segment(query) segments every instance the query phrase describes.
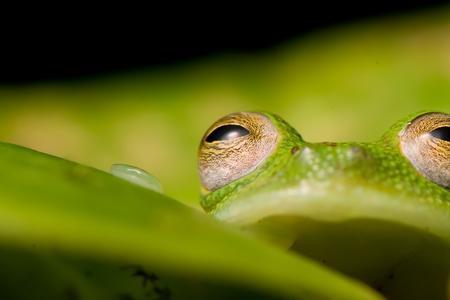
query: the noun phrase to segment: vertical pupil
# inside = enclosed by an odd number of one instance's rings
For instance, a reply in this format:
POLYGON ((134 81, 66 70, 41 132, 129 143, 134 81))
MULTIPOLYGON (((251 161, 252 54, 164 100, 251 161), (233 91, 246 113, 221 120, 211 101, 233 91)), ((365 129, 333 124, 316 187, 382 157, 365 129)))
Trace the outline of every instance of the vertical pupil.
POLYGON ((442 140, 449 141, 450 143, 450 127, 440 127, 430 132, 430 134, 434 137, 442 140))
POLYGON ((207 142, 219 141, 230 140, 239 137, 244 136, 249 134, 249 131, 245 128, 241 126, 237 125, 225 125, 217 128, 207 136, 206 141, 207 142))

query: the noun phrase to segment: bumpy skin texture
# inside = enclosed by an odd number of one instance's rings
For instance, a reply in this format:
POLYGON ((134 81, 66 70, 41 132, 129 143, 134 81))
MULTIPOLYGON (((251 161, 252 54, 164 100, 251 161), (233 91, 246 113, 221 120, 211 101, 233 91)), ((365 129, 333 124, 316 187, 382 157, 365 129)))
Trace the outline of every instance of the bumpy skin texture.
MULTIPOLYGON (((450 190, 444 186, 430 180, 428 175, 420 171, 420 168, 403 153, 401 139, 413 121, 419 118, 423 113, 410 116, 393 125, 379 140, 371 143, 309 143, 303 140, 299 133, 278 116, 268 113, 258 113, 267 117, 275 126, 278 134, 275 149, 251 172, 212 191, 204 188, 201 203, 202 207, 216 218, 242 227, 263 223, 268 219, 279 216, 294 216, 298 218, 309 218, 323 222, 337 222, 362 219, 396 223, 438 236, 450 245, 450 190)), ((443 141, 447 147, 440 147, 444 152, 436 153, 436 147, 431 147, 428 156, 440 156, 440 165, 445 167, 440 169, 438 163, 433 170, 438 174, 445 174, 449 156, 448 142, 443 141)), ((293 233, 290 238, 283 242, 287 248, 298 238, 297 233, 293 233)), ((430 122, 430 130, 434 129, 435 122, 430 122)), ((290 225, 286 225, 282 231, 290 230, 290 225)))
MULTIPOLYGON (((216 218, 236 225, 248 232, 284 248, 313 259, 345 274, 363 281, 379 291, 389 299, 449 299, 450 253, 450 191, 447 185, 450 155, 450 145, 447 128, 450 123, 450 116, 445 114, 424 114, 410 116, 397 123, 377 141, 370 143, 308 143, 290 126, 277 115, 263 113, 277 129, 276 145, 270 153, 266 153, 258 166, 238 179, 226 176, 221 179, 221 187, 211 190, 203 187, 201 204, 205 210, 216 218), (430 133, 437 128, 440 130, 438 139, 430 133)), ((204 139, 199 150, 205 157, 200 157, 199 164, 208 167, 207 153, 204 139)), ((249 135, 240 137, 244 139, 255 140, 250 129, 249 135)), ((227 155, 233 155, 232 151, 226 150, 227 155)), ((254 156, 252 150, 247 155, 254 156)))
POLYGON ((411 116, 395 124, 380 140, 372 143, 306 143, 292 127, 279 117, 273 114, 265 113, 277 128, 279 133, 279 138, 275 151, 255 170, 249 174, 230 183, 212 192, 205 191, 201 201, 203 208, 210 213, 215 214, 226 208, 228 204, 236 198, 245 198, 246 195, 264 192, 298 189, 307 190, 307 186, 320 186, 322 192, 329 191, 365 187, 400 197, 406 197, 418 203, 427 203, 434 206, 443 207, 448 210, 450 206, 450 191, 423 176, 401 152, 399 134, 415 116, 411 116))

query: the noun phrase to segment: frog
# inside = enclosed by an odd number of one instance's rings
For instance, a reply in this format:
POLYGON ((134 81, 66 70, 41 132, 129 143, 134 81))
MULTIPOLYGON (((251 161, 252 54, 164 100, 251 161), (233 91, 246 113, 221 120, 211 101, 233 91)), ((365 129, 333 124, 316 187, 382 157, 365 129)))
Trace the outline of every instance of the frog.
POLYGON ((202 137, 198 151, 198 168, 201 186, 201 206, 209 215, 275 247, 280 247, 296 255, 307 257, 321 265, 363 282, 379 292, 388 299, 450 299, 450 115, 443 112, 426 111, 409 115, 393 125, 375 142, 308 142, 288 123, 276 114, 265 112, 238 112, 227 115, 214 122, 202 137))

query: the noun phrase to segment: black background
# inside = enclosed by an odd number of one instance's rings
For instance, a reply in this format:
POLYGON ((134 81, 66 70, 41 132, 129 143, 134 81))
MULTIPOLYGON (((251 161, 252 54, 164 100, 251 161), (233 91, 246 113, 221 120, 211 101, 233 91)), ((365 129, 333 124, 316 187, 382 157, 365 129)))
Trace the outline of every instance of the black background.
POLYGON ((150 7, 130 11, 129 7, 121 12, 121 6, 117 7, 114 14, 100 10, 89 14, 89 7, 84 7, 78 15, 69 9, 65 12, 51 13, 47 15, 35 14, 10 19, 2 28, 0 67, 0 84, 19 84, 47 80, 61 80, 74 79, 114 72, 174 64, 204 56, 227 52, 254 52, 270 47, 312 31, 365 19, 418 12, 439 7, 447 1, 378 1, 344 5, 341 3, 332 5, 320 1, 304 3, 299 2, 291 7, 266 5, 262 10, 259 3, 258 9, 221 6, 212 8, 198 7, 183 8, 174 3, 172 8, 162 10, 150 7))

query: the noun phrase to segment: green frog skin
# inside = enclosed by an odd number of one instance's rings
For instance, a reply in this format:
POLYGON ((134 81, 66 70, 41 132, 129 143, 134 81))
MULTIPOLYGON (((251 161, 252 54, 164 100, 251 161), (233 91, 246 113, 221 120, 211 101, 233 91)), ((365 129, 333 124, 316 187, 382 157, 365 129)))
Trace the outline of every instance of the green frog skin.
POLYGON ((242 112, 228 115, 215 122, 206 132, 200 144, 198 165, 202 187, 201 207, 215 218, 238 226, 244 231, 301 255, 309 257, 331 268, 363 281, 390 299, 449 299, 450 249, 450 114, 429 112, 411 116, 395 124, 377 141, 369 143, 307 143, 300 134, 281 118, 274 114, 254 112, 242 112))

